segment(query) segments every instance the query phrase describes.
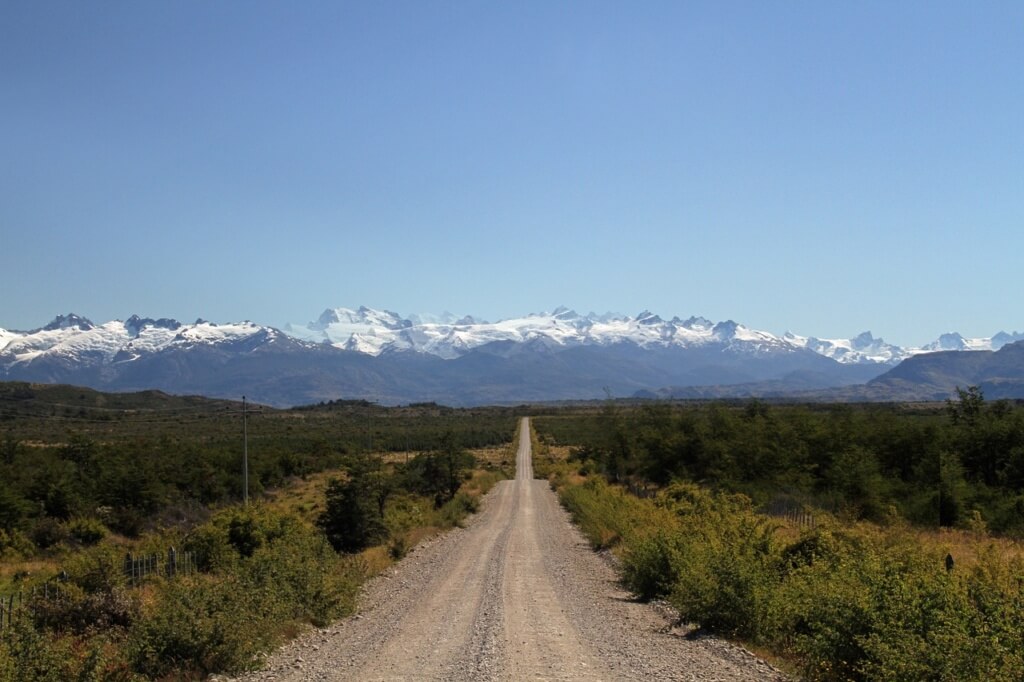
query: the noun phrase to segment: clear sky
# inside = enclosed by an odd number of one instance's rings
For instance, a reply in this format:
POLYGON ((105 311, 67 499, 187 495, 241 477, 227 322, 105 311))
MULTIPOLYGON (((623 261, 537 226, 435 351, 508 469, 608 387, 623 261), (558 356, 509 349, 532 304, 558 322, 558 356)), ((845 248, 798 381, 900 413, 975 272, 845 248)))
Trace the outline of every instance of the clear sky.
POLYGON ((366 305, 406 313, 449 311, 494 319, 555 308, 727 318, 767 331, 845 338, 868 329, 894 343, 919 344, 954 329, 975 337, 1024 326, 1024 2, 424 2, 57 2, 14 0, 0 4, 0 328, 39 327, 60 312, 74 311, 98 321, 141 315, 279 324, 312 320, 326 307, 366 305))

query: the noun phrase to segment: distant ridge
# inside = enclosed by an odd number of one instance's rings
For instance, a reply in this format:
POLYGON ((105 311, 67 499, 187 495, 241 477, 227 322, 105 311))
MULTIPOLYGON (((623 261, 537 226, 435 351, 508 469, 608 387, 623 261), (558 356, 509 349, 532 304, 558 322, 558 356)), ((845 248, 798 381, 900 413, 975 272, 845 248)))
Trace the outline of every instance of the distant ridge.
POLYGON ((29 333, 0 329, 0 379, 71 384, 116 391, 154 390, 230 398, 246 395, 267 404, 284 406, 344 398, 375 400, 385 403, 433 401, 454 405, 525 402, 641 395, 689 397, 744 395, 830 395, 844 399, 883 399, 895 395, 939 395, 953 380, 990 381, 993 391, 1017 392, 1014 373, 981 372, 995 348, 1010 348, 1023 334, 1000 333, 988 339, 968 339, 952 333, 923 348, 902 350, 866 332, 850 340, 828 340, 754 330, 732 320, 715 322, 699 316, 666 318, 647 310, 634 316, 581 314, 566 308, 493 323, 455 315, 403 317, 397 313, 362 307, 326 309, 314 322, 281 330, 248 322, 217 324, 200 319, 190 324, 171 319, 134 316, 99 324, 71 312, 29 333), (958 368, 899 362, 931 358, 929 348, 951 347, 967 357, 958 368))
POLYGON ((748 349, 807 349, 843 364, 895 364, 914 355, 941 350, 997 350, 1005 344, 1024 339, 1024 333, 1000 332, 988 338, 966 338, 957 333, 945 334, 935 341, 920 347, 899 347, 865 332, 851 339, 826 339, 789 333, 780 336, 752 329, 729 319, 717 323, 700 316, 665 318, 646 309, 634 316, 590 313, 582 315, 564 306, 557 307, 552 312, 536 313, 492 323, 470 317, 459 319, 449 313, 439 316, 412 316, 405 318, 394 312, 363 308, 328 308, 314 323, 285 325, 284 332, 297 338, 373 355, 396 351, 422 352, 448 359, 457 357, 470 349, 498 341, 526 342, 540 338, 555 346, 609 345, 627 342, 643 347, 693 347, 731 341, 748 349))

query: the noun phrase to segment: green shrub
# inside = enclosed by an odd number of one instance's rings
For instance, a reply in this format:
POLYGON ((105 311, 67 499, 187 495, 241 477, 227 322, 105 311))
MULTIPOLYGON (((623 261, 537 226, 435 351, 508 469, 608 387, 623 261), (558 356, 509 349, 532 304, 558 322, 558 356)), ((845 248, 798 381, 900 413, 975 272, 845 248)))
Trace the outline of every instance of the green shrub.
POLYGON ((103 523, 96 519, 79 517, 70 520, 66 525, 69 536, 83 545, 89 546, 97 543, 108 535, 109 531, 103 523))
POLYGON ((202 579, 178 581, 169 586, 158 601, 131 632, 130 655, 134 669, 150 678, 157 678, 175 672, 189 671, 202 674, 216 671, 239 672, 251 666, 256 654, 270 646, 270 631, 263 619, 265 606, 238 579, 213 581, 202 579))
POLYGON ((195 554, 200 568, 207 571, 229 570, 240 560, 252 556, 260 548, 297 529, 300 524, 298 518, 272 512, 258 505, 246 507, 231 507, 217 513, 206 523, 194 529, 185 539, 184 549, 195 554))
POLYGON ((354 553, 383 541, 388 535, 381 508, 375 502, 367 488, 369 481, 367 477, 359 476, 348 480, 332 479, 328 485, 325 508, 317 522, 334 548, 340 552, 354 553))
POLYGON ((38 631, 27 618, 16 621, 13 627, 5 628, 0 635, 0 680, 7 682, 132 682, 139 679, 126 668, 126 662, 108 640, 98 638, 82 644, 69 637, 57 637, 38 631))
POLYGON ((279 633, 297 623, 324 624, 353 610, 358 589, 365 576, 365 568, 358 560, 338 556, 324 537, 291 516, 256 507, 224 510, 189 536, 188 547, 209 552, 215 559, 202 562, 218 573, 168 581, 157 602, 149 607, 129 635, 131 658, 135 670, 154 678, 182 669, 197 674, 243 671, 252 665, 257 654, 274 646, 279 633))
POLYGON ((31 600, 30 617, 37 627, 64 633, 82 634, 100 632, 115 628, 127 628, 138 618, 139 608, 137 596, 129 593, 123 589, 91 593, 87 593, 75 584, 65 584, 60 586, 60 596, 56 598, 48 598, 38 595, 31 600))
POLYGON ((389 555, 392 559, 397 561, 402 559, 408 554, 409 546, 406 536, 402 535, 398 535, 393 537, 390 542, 388 548, 389 555))
POLYGON ((49 517, 45 517, 37 520, 31 531, 31 539, 40 549, 47 549, 66 541, 68 537, 68 532, 64 525, 54 518, 49 517))
POLYGON ((628 547, 623 555, 622 570, 623 584, 642 601, 667 596, 674 588, 679 578, 680 558, 676 555, 675 536, 662 532, 657 532, 650 536, 639 539, 628 547))
POLYGON ((870 631, 873 606, 862 578, 856 570, 837 571, 822 563, 792 572, 783 582, 776 596, 773 623, 776 627, 775 642, 779 649, 799 656, 806 678, 813 680, 859 680, 859 667, 865 656, 861 642, 870 631))
POLYGON ((477 511, 479 504, 478 500, 465 492, 459 492, 454 497, 443 504, 439 510, 439 516, 442 523, 446 526, 461 526, 467 516, 477 511))
POLYGON ((29 538, 25 534, 18 530, 6 531, 0 528, 0 558, 9 559, 23 558, 29 556, 35 551, 35 547, 29 538))
POLYGON ((560 496, 563 505, 570 513, 584 535, 597 550, 616 546, 624 539, 649 533, 651 528, 672 528, 677 525, 673 515, 658 507, 650 500, 642 500, 626 493, 619 487, 611 486, 599 477, 591 477, 583 485, 569 486, 562 489, 560 496))

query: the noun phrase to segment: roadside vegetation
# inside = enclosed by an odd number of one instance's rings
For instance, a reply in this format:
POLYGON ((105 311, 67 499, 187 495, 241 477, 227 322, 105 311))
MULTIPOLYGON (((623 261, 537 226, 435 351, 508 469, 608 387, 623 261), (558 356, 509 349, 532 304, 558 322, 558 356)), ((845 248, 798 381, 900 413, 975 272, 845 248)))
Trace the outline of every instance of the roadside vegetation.
POLYGON ((976 389, 967 389, 945 406, 770 406, 756 402, 744 404, 608 406, 601 410, 564 411, 536 419, 535 471, 552 482, 566 507, 594 547, 609 548, 619 557, 624 584, 641 599, 665 599, 679 611, 681 623, 742 640, 811 680, 981 680, 1024 679, 1024 551, 1019 541, 1024 525, 1018 460, 1024 452, 1024 407, 1003 402, 988 404, 976 389))
POLYGON ((515 455, 508 450, 517 420, 512 410, 455 410, 430 404, 387 409, 367 402, 337 402, 291 410, 257 410, 248 417, 250 505, 241 505, 242 430, 240 404, 152 393, 115 395, 74 388, 0 383, 0 596, 23 595, 11 623, 0 631, 0 680, 198 680, 213 672, 239 672, 257 664, 262 654, 311 625, 320 626, 353 611, 360 585, 430 535, 460 523, 492 484, 511 473, 515 455), (143 578, 126 569, 126 555, 160 557, 143 578), (165 559, 171 548, 190 563, 169 576, 165 559))

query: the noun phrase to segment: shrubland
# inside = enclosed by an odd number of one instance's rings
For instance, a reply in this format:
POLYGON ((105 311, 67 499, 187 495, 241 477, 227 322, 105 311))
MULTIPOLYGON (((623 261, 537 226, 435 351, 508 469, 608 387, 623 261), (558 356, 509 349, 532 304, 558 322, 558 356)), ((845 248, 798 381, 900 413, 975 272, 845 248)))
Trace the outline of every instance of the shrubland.
POLYGON ((0 430, 6 429, 0 469, 0 595, 37 590, 9 627, 0 631, 0 680, 195 680, 214 672, 240 672, 258 663, 260 655, 307 626, 319 626, 353 611, 362 581, 411 549, 423 536, 460 523, 490 486, 508 474, 512 458, 507 449, 517 419, 510 410, 454 410, 434 405, 390 409, 363 402, 340 402, 293 410, 265 410, 249 420, 250 505, 240 505, 241 425, 237 405, 199 399, 101 394, 78 389, 17 386, 20 413, 8 402, 0 404, 0 430), (167 554, 169 546, 192 557, 194 570, 133 580, 124 570, 125 555, 167 554))
POLYGON ((535 469, 558 489, 561 499, 594 547, 610 548, 619 557, 623 582, 640 599, 666 599, 678 612, 681 623, 739 639, 776 657, 801 675, 814 680, 981 680, 1024 679, 1024 552, 1013 538, 990 535, 991 526, 1014 537, 1022 524, 997 498, 1022 493, 1014 471, 1022 409, 1006 404, 989 406, 972 390, 941 409, 903 412, 898 408, 828 408, 711 405, 696 407, 606 408, 600 412, 562 414, 534 420, 538 436, 535 469), (815 523, 801 526, 765 513, 780 496, 807 506, 815 523), (929 472, 924 460, 934 454, 954 470, 929 472), (897 451, 882 434, 903 447, 897 451))

